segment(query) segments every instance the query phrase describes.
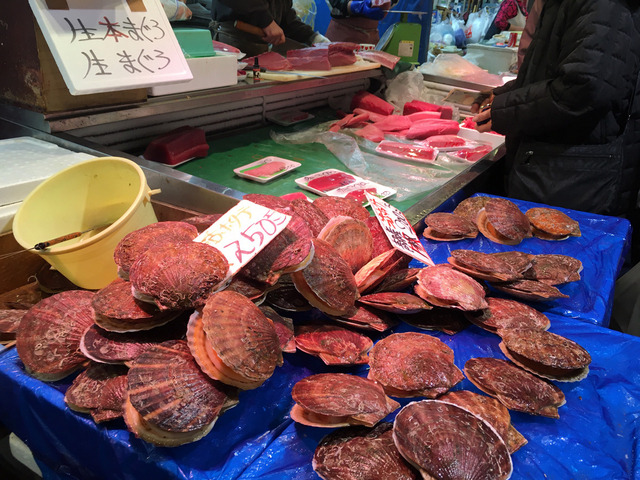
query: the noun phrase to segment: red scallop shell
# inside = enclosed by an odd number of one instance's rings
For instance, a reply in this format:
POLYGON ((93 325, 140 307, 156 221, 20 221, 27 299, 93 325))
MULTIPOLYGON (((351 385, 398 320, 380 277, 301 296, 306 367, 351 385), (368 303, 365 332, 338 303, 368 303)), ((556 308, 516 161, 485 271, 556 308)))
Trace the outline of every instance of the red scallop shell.
POLYGON ((487 297, 488 308, 477 312, 468 312, 466 315, 469 320, 476 325, 486 330, 494 333, 501 329, 525 327, 545 330, 549 328, 550 322, 547 316, 535 309, 523 303, 513 300, 494 297, 487 297))
POLYGON ((325 241, 333 247, 338 253, 349 265, 353 273, 356 272, 372 258, 373 250, 373 241, 372 236, 366 224, 351 217, 342 216, 338 216, 330 219, 316 238, 318 238, 325 241))
POLYGON ((476 196, 474 197, 470 197, 460 202, 453 211, 453 213, 464 218, 465 218, 474 223, 476 223, 478 213, 483 209, 491 197, 483 196, 476 196))
POLYGON ((290 207, 292 211, 301 217, 309 226, 314 237, 317 237, 320 232, 329 220, 325 214, 316 206, 312 203, 306 200, 300 199, 296 199, 291 201, 290 207))
POLYGON ((325 196, 316 198, 312 203, 318 208, 330 219, 339 216, 348 216, 364 222, 370 217, 369 211, 357 201, 353 199, 340 197, 325 196))
POLYGON ((369 337, 338 326, 324 325, 304 325, 295 328, 295 340, 297 348, 311 355, 318 356, 327 365, 345 365, 366 364, 368 360, 367 354, 374 344, 369 337))
POLYGON ((418 284, 414 289, 418 295, 431 304, 448 308, 456 308, 467 311, 486 308, 485 292, 482 286, 473 278, 446 265, 437 265, 423 268, 418 275, 418 284))

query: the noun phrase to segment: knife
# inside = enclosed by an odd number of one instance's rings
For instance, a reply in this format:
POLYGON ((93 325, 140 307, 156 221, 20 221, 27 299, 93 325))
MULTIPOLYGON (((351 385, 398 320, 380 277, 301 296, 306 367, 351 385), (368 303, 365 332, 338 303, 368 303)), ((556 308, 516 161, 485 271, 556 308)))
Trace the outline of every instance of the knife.
MULTIPOLYGON (((260 66, 260 73, 277 74, 292 75, 309 77, 314 78, 325 79, 328 77, 311 74, 288 71, 279 70, 281 71, 268 70, 260 66)), ((249 71, 253 71, 253 66, 246 66, 243 70, 249 71)))

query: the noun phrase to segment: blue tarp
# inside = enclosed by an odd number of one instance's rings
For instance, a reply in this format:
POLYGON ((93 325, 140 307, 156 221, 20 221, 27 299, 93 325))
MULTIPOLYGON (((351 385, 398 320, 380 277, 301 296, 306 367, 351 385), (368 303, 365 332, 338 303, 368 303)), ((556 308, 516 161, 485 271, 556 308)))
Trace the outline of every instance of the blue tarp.
MULTIPOLYGON (((299 379, 314 373, 337 371, 366 375, 366 367, 330 368, 304 353, 285 354, 285 362, 261 388, 241 393, 239 405, 222 415, 210 433, 200 441, 174 448, 158 448, 141 441, 128 432, 121 420, 98 426, 87 416, 70 411, 64 404, 64 392, 70 381, 46 384, 27 376, 14 348, 0 352, 0 420, 26 442, 35 454, 46 478, 57 479, 260 479, 317 479, 311 467, 311 459, 317 443, 329 430, 297 425, 289 419, 288 412, 292 404, 290 389, 299 379)), ((623 220, 579 214, 583 237, 564 242, 586 242, 570 248, 570 243, 553 242, 555 250, 567 248, 585 264, 585 272, 575 291, 562 287, 563 292, 598 299, 588 307, 563 300, 549 302, 544 310, 551 321, 550 331, 570 338, 588 350, 593 358, 587 379, 574 383, 556 383, 566 395, 567 403, 559 409, 560 420, 512 412, 512 422, 530 442, 513 455, 514 479, 614 479, 639 478, 637 434, 640 405, 640 339, 601 327, 610 301, 611 289, 628 234, 623 220)), ((461 369, 469 358, 486 356, 505 358, 498 347, 499 338, 473 325, 452 336, 435 332, 428 333, 439 338, 455 351, 455 364, 461 369)), ((428 248, 437 262, 445 261, 447 247, 429 242, 428 248)), ((456 388, 478 391, 466 378, 456 388)), ((528 250, 537 240, 527 239, 521 246, 524 252, 528 250)), ((412 328, 402 323, 394 331, 408 331, 412 328)), ((481 249, 497 248, 481 239, 481 249)), ((453 248, 466 248, 460 242, 453 248)))

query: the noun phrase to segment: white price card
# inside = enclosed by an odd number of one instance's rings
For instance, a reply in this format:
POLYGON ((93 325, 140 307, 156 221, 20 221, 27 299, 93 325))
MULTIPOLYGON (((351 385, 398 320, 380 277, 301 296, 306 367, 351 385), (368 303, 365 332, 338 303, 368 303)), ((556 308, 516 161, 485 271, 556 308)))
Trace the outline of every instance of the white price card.
POLYGON ((434 263, 420 242, 416 234, 411 225, 401 211, 385 202, 372 194, 366 192, 367 198, 390 243, 397 249, 415 259, 427 265, 433 266, 434 263))
POLYGON ((223 253, 229 264, 228 276, 233 276, 254 257, 274 238, 285 228, 292 217, 246 200, 242 200, 212 225, 194 239, 194 241, 204 243, 215 247, 223 253))
POLYGON ((69 91, 73 95, 96 93, 146 87, 158 84, 191 80, 193 77, 161 3, 157 0, 29 0, 30 6, 69 91))

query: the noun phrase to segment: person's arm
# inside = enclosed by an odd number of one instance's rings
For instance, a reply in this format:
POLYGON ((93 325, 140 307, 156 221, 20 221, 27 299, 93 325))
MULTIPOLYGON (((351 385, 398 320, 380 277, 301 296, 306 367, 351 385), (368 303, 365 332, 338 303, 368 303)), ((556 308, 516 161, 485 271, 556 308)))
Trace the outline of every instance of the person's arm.
POLYGON ((517 15, 518 11, 517 0, 504 0, 500 6, 495 18, 494 22, 499 31, 504 31, 510 28, 509 20, 517 15))
MULTIPOLYGON (((386 14, 386 10, 377 6, 373 6, 371 0, 330 0, 331 7, 331 15, 336 18, 355 16, 364 17, 376 20, 381 20, 386 14)), ((387 8, 392 4, 389 2, 387 8)))
MULTIPOLYGON (((621 50, 621 46, 628 45, 634 34, 632 18, 613 6, 614 2, 598 1, 594 2, 580 2, 566 15, 574 21, 565 31, 562 43, 565 47, 555 69, 556 74, 551 78, 499 94, 493 99, 491 111, 493 129, 500 133, 543 137, 570 128, 581 128, 602 115, 598 112, 612 111, 612 107, 626 92, 619 91, 620 80, 624 75, 625 64, 629 59, 630 51, 621 50)), ((547 68, 543 64, 537 68, 547 68)))

